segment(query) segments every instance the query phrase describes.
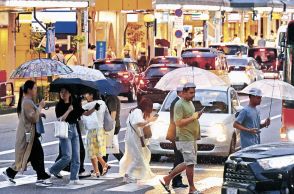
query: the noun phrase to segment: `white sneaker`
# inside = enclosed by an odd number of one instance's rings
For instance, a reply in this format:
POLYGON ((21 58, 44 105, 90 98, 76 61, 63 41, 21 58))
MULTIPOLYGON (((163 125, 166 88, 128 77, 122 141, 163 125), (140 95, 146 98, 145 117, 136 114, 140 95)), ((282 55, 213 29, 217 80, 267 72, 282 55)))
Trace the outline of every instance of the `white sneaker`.
POLYGON ((36 185, 37 186, 46 187, 54 185, 53 184, 50 179, 47 179, 43 180, 37 180, 36 185))
POLYGON ((68 186, 77 185, 85 185, 83 183, 78 180, 70 180, 70 183, 69 181, 68 186))
POLYGON ((7 181, 8 181, 13 184, 16 184, 15 180, 7 175, 6 171, 3 171, 1 174, 3 178, 7 181))
POLYGON ((84 172, 79 173, 78 177, 79 175, 79 178, 84 178, 92 176, 91 175, 91 173, 89 172, 84 171, 84 172))

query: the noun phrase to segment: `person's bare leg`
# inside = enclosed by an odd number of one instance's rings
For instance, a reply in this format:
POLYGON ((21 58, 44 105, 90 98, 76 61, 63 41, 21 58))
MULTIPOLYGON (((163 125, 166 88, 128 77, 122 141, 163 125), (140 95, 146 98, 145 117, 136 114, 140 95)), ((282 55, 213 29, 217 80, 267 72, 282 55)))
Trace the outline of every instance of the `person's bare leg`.
POLYGON ((96 174, 99 173, 100 175, 99 171, 97 159, 98 158, 94 157, 91 159, 91 161, 93 168, 93 169, 96 174))
POLYGON ((178 165, 170 172, 170 174, 164 177, 163 178, 165 185, 169 185, 172 179, 176 176, 181 173, 185 170, 186 170, 186 164, 184 163, 182 163, 178 165))
POLYGON ((196 189, 194 183, 194 165, 188 165, 186 168, 186 173, 190 189, 189 188, 189 193, 194 193, 192 192, 196 191, 196 189))
POLYGON ((102 157, 98 156, 97 158, 99 162, 102 166, 103 168, 106 164, 106 163, 102 157))

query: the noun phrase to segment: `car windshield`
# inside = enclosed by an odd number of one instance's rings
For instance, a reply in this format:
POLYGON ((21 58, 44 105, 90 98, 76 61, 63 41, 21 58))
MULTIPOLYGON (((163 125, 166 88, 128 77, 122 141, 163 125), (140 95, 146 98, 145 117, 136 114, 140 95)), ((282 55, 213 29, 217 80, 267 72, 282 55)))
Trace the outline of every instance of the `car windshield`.
MULTIPOLYGON (((203 108, 205 107, 204 112, 205 113, 228 113, 228 97, 226 92, 222 91, 208 90, 202 89, 198 89, 196 92, 195 97, 193 100, 194 108, 195 106, 195 111, 199 111, 203 108)), ((165 112, 169 112, 171 104, 176 97, 177 95, 175 91, 171 91, 173 92, 170 92, 165 101, 162 107, 161 111, 165 112)))
POLYGON ((161 58, 155 58, 151 59, 150 64, 150 65, 155 64, 177 64, 179 63, 179 59, 174 57, 174 58, 165 57, 165 58, 163 57, 161 58))
POLYGON ((277 55, 277 51, 276 49, 262 48, 260 49, 253 49, 249 50, 249 56, 254 58, 258 63, 270 63, 276 61, 277 55))
POLYGON ((235 55, 239 52, 242 52, 242 55, 247 55, 247 48, 245 46, 233 45, 220 46, 218 45, 213 45, 209 47, 214 48, 218 50, 223 52, 226 55, 235 55))
POLYGON ((247 59, 229 59, 231 58, 227 59, 227 62, 228 66, 247 66, 248 64, 248 63, 247 59))
POLYGON ((197 67, 208 70, 214 70, 215 68, 215 57, 207 57, 199 56, 195 56, 193 57, 183 57, 183 62, 189 66, 197 67))
POLYGON ((188 53, 196 53, 194 54, 206 52, 211 52, 211 50, 209 49, 187 49, 182 51, 182 55, 188 53))
POLYGON ((152 67, 147 70, 146 70, 145 74, 146 78, 162 77, 163 76, 167 73, 176 69, 178 68, 176 67, 167 67, 161 66, 163 67, 152 67))
POLYGON ((124 64, 119 63, 115 64, 117 63, 111 63, 109 64, 96 64, 96 67, 98 67, 98 70, 103 71, 122 71, 126 70, 126 68, 124 64))

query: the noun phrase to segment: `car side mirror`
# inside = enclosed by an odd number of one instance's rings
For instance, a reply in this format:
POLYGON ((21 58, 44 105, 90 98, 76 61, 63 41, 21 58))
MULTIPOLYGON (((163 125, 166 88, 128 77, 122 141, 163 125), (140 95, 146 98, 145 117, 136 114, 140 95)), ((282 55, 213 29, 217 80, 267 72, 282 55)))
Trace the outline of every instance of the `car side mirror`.
POLYGON ((161 108, 162 105, 158 103, 153 103, 153 110, 154 110, 158 112, 161 108))

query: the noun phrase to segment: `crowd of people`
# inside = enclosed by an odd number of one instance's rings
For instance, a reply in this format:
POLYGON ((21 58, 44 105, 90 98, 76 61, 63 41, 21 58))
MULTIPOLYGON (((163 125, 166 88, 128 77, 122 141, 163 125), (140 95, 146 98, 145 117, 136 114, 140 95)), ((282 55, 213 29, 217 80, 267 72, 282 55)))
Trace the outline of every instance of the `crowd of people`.
MULTIPOLYGON (((120 101, 117 96, 108 96, 102 97, 95 91, 89 91, 83 97, 79 97, 72 93, 70 88, 64 87, 60 89, 58 102, 55 108, 56 120, 68 123, 68 137, 59 138, 59 154, 55 162, 46 173, 44 162, 44 152, 39 138, 42 134, 39 129, 41 120, 47 116, 41 112, 45 106, 43 99, 37 106, 34 100, 37 94, 37 87, 35 81, 29 80, 20 88, 20 96, 17 109, 19 120, 16 136, 15 151, 15 163, 1 174, 9 181, 15 184, 16 173, 25 171, 29 161, 37 174, 37 186, 52 186, 51 177, 62 178, 61 171, 65 170, 70 172, 70 178, 69 185, 81 185, 80 177, 87 177, 98 178, 105 175, 111 167, 107 162, 109 154, 114 154, 107 151, 107 133, 105 125, 107 114, 112 119, 112 133, 116 135, 120 132, 120 101), (87 173, 84 167, 85 155, 92 163, 91 173, 87 173), (86 132, 85 145, 82 139, 82 133, 83 127, 86 132)), ((170 110, 170 125, 168 129, 166 139, 172 142, 175 155, 174 166, 170 173, 158 181, 166 191, 170 192, 170 183, 175 188, 184 188, 189 187, 189 193, 199 193, 194 184, 194 168, 197 162, 197 142, 201 137, 199 118, 201 117, 203 109, 197 113, 192 101, 195 96, 197 86, 193 83, 187 83, 177 89, 177 98, 172 102, 170 110), (186 171, 188 185, 183 184, 181 174, 186 171)), ((149 139, 152 135, 150 127, 157 119, 158 115, 153 113, 153 102, 147 98, 142 98, 137 107, 131 110, 126 121, 125 152, 118 151, 114 155, 119 161, 119 173, 127 183, 135 183, 141 180, 148 180, 156 177, 150 168, 151 153, 148 147, 149 139)), ((241 131, 241 149, 260 143, 260 129, 270 126, 270 118, 261 123, 260 114, 256 108, 261 102, 261 91, 255 88, 249 91, 249 104, 236 115, 235 128, 241 131)))

